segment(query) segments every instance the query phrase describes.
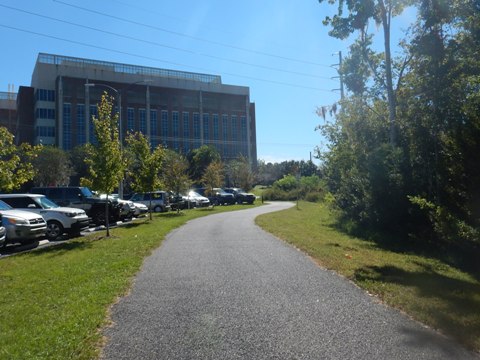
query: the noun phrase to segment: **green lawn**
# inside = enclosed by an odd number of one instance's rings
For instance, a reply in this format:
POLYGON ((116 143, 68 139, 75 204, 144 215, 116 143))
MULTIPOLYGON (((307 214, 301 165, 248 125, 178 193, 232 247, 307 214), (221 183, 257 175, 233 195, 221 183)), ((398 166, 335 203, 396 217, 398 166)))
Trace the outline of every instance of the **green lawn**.
POLYGON ((262 215, 255 220, 261 227, 307 253, 322 266, 335 271, 351 280, 369 292, 376 295, 386 303, 407 313, 416 319, 454 338, 471 349, 480 351, 480 289, 479 274, 469 274, 432 257, 417 255, 413 253, 390 250, 375 243, 350 237, 336 230, 333 217, 325 205, 300 202, 299 206, 280 212, 262 215))
POLYGON ((154 215, 153 221, 141 220, 124 227, 111 229, 111 236, 106 239, 104 230, 60 245, 0 259, 0 359, 91 359, 97 357, 102 338, 100 331, 108 320, 108 308, 129 289, 133 277, 138 271, 145 257, 159 246, 167 233, 191 219, 215 213, 253 207, 247 204, 209 209, 188 210, 178 215, 174 212, 154 215))

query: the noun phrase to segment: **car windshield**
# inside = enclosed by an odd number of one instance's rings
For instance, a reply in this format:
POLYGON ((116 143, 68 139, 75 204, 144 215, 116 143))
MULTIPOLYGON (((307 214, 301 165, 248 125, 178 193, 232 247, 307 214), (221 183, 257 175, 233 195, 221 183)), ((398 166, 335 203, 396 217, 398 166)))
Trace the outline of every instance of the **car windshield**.
POLYGON ((190 191, 188 194, 189 197, 200 197, 202 196, 198 193, 194 191, 190 191))
POLYGON ((94 195, 90 190, 90 189, 86 187, 82 187, 81 190, 82 194, 86 197, 94 197, 94 195))
POLYGON ((59 206, 51 200, 45 197, 39 197, 34 199, 36 203, 42 207, 44 209, 58 208, 59 206))
POLYGON ((228 196, 229 192, 228 194, 225 190, 219 188, 219 189, 216 190, 218 193, 222 195, 226 195, 227 194, 228 196))
POLYGON ((10 210, 13 208, 11 207, 7 204, 1 200, 0 201, 0 210, 10 210))

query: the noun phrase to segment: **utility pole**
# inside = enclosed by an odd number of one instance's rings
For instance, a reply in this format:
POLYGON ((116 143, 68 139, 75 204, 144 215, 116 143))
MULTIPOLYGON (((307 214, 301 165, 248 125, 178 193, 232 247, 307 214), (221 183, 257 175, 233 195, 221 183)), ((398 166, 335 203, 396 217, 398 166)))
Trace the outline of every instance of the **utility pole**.
POLYGON ((339 78, 340 82, 340 88, 338 89, 334 89, 331 91, 340 90, 341 98, 342 101, 344 98, 344 87, 343 76, 341 70, 343 61, 342 56, 342 52, 340 51, 338 52, 339 58, 339 62, 340 63, 331 65, 333 67, 337 67, 338 65, 337 71, 339 75, 339 76, 332 77, 332 79, 339 78))

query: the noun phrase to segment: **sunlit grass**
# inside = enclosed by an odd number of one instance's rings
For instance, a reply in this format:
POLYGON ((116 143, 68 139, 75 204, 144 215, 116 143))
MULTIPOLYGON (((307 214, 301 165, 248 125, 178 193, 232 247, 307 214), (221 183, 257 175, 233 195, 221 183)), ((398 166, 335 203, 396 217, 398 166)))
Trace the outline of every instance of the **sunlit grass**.
POLYGON ((475 275, 464 272, 432 257, 423 256, 407 252, 392 251, 375 243, 350 237, 336 230, 333 216, 324 205, 301 202, 299 206, 280 212, 266 214, 257 218, 257 224, 312 256, 321 266, 334 271, 350 279, 369 292, 376 295, 388 304, 404 311, 420 321, 451 336, 472 349, 480 351, 480 283, 475 275))
POLYGON ((99 344, 102 340, 100 329, 106 325, 108 309, 112 303, 129 289, 133 277, 138 271, 145 257, 159 246, 167 233, 189 220, 211 214, 249 208, 256 205, 238 205, 232 206, 190 210, 184 211, 179 214, 175 212, 155 215, 153 221, 146 219, 132 223, 125 227, 111 229, 111 236, 107 239, 103 231, 59 245, 9 257, 0 260, 0 359, 91 359, 97 357, 99 344))

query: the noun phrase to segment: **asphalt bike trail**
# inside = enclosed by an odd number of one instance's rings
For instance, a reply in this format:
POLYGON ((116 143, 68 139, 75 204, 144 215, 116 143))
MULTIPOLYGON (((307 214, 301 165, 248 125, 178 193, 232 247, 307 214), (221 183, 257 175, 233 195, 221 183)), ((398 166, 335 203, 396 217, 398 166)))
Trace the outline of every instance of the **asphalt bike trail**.
POLYGON ((286 209, 295 204, 284 202, 278 202, 259 207, 213 215, 193 220, 169 234, 164 242, 145 262, 133 285, 131 292, 114 305, 111 312, 112 326, 105 329, 106 343, 101 355, 103 359, 375 359, 480 359, 454 342, 410 319, 396 310, 387 307, 347 280, 318 266, 303 253, 262 230, 254 224, 255 217, 264 213, 286 209))

